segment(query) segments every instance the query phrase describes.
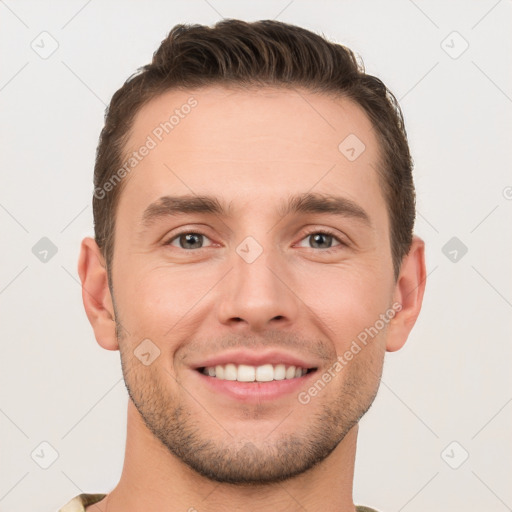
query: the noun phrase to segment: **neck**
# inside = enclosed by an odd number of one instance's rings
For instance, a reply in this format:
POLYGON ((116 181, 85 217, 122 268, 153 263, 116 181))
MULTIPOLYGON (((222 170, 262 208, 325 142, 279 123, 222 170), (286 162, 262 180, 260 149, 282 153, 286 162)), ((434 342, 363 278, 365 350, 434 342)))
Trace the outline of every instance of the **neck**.
POLYGON ((92 508, 97 512, 134 512, 142 510, 151 510, 155 512, 196 512, 200 511, 217 512, 228 510, 292 512, 301 509, 316 512, 327 510, 349 512, 354 512, 352 490, 357 434, 357 425, 351 429, 344 439, 328 457, 305 473, 291 479, 271 484, 244 486, 220 483, 202 477, 183 463, 160 443, 147 428, 133 404, 129 400, 126 449, 124 465, 120 481, 107 498, 92 508))

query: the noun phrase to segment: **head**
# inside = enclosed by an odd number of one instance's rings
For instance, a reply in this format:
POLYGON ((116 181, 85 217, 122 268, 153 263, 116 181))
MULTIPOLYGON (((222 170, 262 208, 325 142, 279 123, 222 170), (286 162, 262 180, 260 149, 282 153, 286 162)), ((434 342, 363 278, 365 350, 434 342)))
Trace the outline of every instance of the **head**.
POLYGON ((226 19, 213 27, 177 25, 162 43, 149 64, 127 80, 111 99, 99 143, 94 176, 95 240, 84 239, 79 265, 85 307, 100 346, 120 351, 126 386, 143 423, 175 457, 210 479, 238 484, 278 481, 305 472, 328 457, 369 408, 377 391, 385 352, 402 347, 420 311, 425 279, 423 242, 413 235, 415 205, 412 166, 402 115, 395 98, 378 78, 368 75, 350 50, 301 28, 274 21, 246 22, 226 19), (248 359, 256 361, 303 365, 309 372, 291 383, 294 390, 269 399, 236 396, 216 387, 221 379, 203 374, 218 363, 248 359))

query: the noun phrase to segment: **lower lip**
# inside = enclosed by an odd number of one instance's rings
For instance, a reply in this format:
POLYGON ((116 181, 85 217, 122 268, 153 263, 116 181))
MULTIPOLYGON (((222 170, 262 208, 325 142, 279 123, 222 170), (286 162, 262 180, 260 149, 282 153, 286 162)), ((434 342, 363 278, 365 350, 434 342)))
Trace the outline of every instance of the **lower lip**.
POLYGON ((245 402, 257 402, 274 400, 299 391, 317 371, 314 371, 297 378, 280 380, 274 380, 266 382, 244 382, 225 380, 208 376, 196 370, 194 371, 204 384, 217 393, 222 393, 232 398, 245 402))

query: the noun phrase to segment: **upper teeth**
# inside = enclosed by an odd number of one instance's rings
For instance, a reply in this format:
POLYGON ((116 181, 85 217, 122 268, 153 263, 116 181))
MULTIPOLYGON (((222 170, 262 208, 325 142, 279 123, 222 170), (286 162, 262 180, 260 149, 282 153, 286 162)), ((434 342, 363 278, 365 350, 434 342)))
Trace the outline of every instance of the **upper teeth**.
POLYGON ((224 380, 236 380, 242 382, 251 382, 255 381, 262 382, 266 382, 274 380, 280 380, 296 378, 306 374, 308 369, 294 366, 286 366, 282 364, 273 365, 269 364, 262 365, 257 367, 243 364, 238 365, 230 364, 205 367, 202 372, 206 375, 224 380))

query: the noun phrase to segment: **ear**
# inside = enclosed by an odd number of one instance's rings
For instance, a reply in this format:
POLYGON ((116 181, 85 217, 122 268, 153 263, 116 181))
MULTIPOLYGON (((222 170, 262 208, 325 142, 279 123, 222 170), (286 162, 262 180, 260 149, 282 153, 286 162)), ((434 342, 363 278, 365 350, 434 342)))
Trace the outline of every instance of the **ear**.
POLYGON ((397 303, 401 305, 401 309, 395 314, 394 318, 390 321, 386 346, 386 350, 391 352, 400 349, 405 343, 413 327, 420 312, 426 283, 426 274, 424 250, 425 245, 422 239, 414 235, 411 247, 407 255, 403 259, 394 292, 393 304, 397 303))
POLYGON ((82 285, 82 298, 87 316, 93 328, 96 340, 100 346, 108 350, 119 350, 116 334, 114 310, 108 282, 108 277, 105 262, 100 249, 93 238, 87 237, 82 240, 78 268, 78 272, 82 285))

